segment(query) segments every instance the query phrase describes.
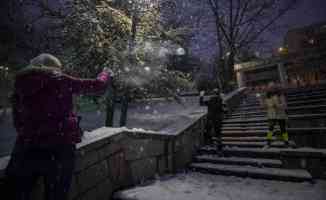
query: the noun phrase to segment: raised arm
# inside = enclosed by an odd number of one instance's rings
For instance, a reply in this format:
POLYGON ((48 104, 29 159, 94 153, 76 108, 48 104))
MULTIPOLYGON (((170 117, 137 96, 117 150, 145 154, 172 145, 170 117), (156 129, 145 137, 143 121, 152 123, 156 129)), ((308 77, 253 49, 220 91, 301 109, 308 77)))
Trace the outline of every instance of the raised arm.
POLYGON ((69 89, 75 94, 100 94, 104 93, 108 82, 109 82, 110 76, 109 72, 104 70, 96 77, 98 78, 94 79, 82 79, 63 74, 60 76, 60 80, 65 84, 67 84, 68 89, 69 89))
POLYGON ((200 94, 199 102, 200 106, 208 106, 208 101, 204 101, 204 96, 205 92, 203 91, 201 91, 200 94))

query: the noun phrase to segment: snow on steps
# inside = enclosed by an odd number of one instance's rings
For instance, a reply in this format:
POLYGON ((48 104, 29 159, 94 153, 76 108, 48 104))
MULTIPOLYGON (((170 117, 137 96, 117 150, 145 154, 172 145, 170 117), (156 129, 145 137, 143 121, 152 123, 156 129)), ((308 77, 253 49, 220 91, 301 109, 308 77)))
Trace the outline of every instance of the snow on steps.
POLYGON ((266 130, 267 132, 268 128, 267 126, 260 126, 244 127, 234 127, 230 126, 232 127, 223 127, 221 128, 223 132, 224 131, 232 131, 230 130, 235 131, 249 131, 262 130, 266 130))
POLYGON ((242 123, 259 122, 267 122, 267 118, 265 117, 260 117, 258 118, 253 118, 237 119, 229 119, 223 120, 223 123, 235 123, 237 124, 242 123))
POLYGON ((262 115, 268 113, 265 111, 258 112, 256 111, 254 112, 234 112, 228 115, 228 116, 232 117, 233 116, 247 116, 258 115, 262 115))
POLYGON ((288 101, 303 100, 321 99, 326 97, 326 94, 315 94, 313 95, 304 95, 292 96, 288 97, 290 96, 287 97, 288 101))
POLYGON ((266 136, 267 131, 261 130, 257 130, 259 131, 222 131, 222 136, 231 136, 235 137, 237 136, 241 137, 250 136, 262 136, 260 137, 266 136))
MULTIPOLYGON (((292 99, 294 100, 288 102, 288 105, 291 106, 298 105, 296 106, 301 105, 312 105, 314 104, 326 102, 326 98, 322 98, 318 99, 306 100, 301 101, 303 100, 292 99)), ((257 102, 251 103, 247 103, 247 102, 240 104, 240 108, 242 106, 258 106, 261 104, 258 101, 257 102)))
POLYGON ((201 155, 195 157, 195 162, 202 162, 220 164, 239 165, 247 165, 261 167, 274 167, 278 168, 282 167, 282 161, 277 159, 261 159, 253 158, 233 157, 220 157, 216 155, 201 155))
POLYGON ((190 168, 197 171, 216 174, 229 175, 234 175, 242 177, 260 178, 265 179, 269 179, 287 181, 312 181, 312 176, 305 170, 298 169, 294 169, 288 170, 290 169, 268 168, 260 168, 249 166, 226 165, 222 164, 202 163, 194 163, 190 165, 190 168))
POLYGON ((268 126, 267 122, 251 123, 224 123, 224 120, 223 123, 222 128, 225 127, 248 127, 246 128, 253 126, 262 126, 266 127, 268 126))
POLYGON ((227 118, 230 119, 234 119, 245 118, 243 119, 250 118, 259 118, 267 116, 265 115, 250 115, 246 116, 244 115, 242 116, 231 116, 227 118))
POLYGON ((265 134, 267 133, 266 130, 251 130, 245 129, 247 130, 222 130, 222 134, 243 134, 258 133, 265 134))
MULTIPOLYGON (((306 148, 274 148, 276 147, 268 148, 255 148, 235 147, 224 147, 223 150, 224 155, 229 156, 241 157, 262 158, 280 158, 281 153, 284 154, 290 154, 291 156, 302 157, 321 157, 326 158, 326 149, 319 149, 304 147, 306 148)), ((205 146, 198 150, 200 154, 217 154, 217 151, 215 147, 211 146, 205 146)))
MULTIPOLYGON (((262 142, 267 141, 267 137, 263 137, 251 136, 246 136, 242 137, 222 137, 222 141, 235 142, 245 142, 243 141, 250 142, 262 142)), ((275 136, 274 138, 273 136, 273 140, 276 140, 275 136)))
MULTIPOLYGON (((253 141, 245 142, 228 142, 224 141, 222 142, 223 146, 236 147, 255 147, 259 148, 259 147, 261 148, 267 145, 267 142, 251 142, 253 141)), ((285 142, 281 142, 277 141, 278 142, 273 142, 271 143, 271 147, 286 148, 285 144, 283 143, 285 142)))
MULTIPOLYGON (((280 158, 280 153, 281 149, 279 148, 265 148, 267 149, 261 148, 255 148, 235 147, 226 147, 224 148, 223 149, 223 153, 228 156, 244 157, 257 158, 280 158)), ((199 151, 200 154, 217 154, 217 151, 215 147, 209 146, 204 146, 206 147, 202 147, 199 151)))

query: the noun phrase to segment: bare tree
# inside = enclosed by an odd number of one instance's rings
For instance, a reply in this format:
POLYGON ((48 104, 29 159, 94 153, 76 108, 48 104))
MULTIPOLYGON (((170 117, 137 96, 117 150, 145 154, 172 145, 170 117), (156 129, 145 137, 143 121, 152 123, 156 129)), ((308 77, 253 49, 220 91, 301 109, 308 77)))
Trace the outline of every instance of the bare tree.
POLYGON ((213 13, 214 18, 217 31, 219 54, 220 59, 224 59, 224 72, 223 76, 230 80, 234 79, 233 67, 236 57, 242 49, 247 49, 263 42, 261 39, 262 34, 278 23, 278 20, 286 14, 290 10, 294 8, 298 4, 299 0, 221 0, 207 0, 213 13))

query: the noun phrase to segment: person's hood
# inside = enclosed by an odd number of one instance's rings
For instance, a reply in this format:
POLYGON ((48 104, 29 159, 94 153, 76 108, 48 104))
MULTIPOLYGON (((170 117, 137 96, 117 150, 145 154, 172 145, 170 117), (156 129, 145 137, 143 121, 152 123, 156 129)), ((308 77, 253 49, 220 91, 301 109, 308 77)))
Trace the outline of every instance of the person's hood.
POLYGON ((16 74, 15 85, 15 93, 20 96, 23 97, 31 96, 39 91, 45 87, 48 83, 50 79, 50 77, 56 76, 60 70, 56 68, 46 67, 38 67, 30 66, 26 68, 21 70, 16 74))

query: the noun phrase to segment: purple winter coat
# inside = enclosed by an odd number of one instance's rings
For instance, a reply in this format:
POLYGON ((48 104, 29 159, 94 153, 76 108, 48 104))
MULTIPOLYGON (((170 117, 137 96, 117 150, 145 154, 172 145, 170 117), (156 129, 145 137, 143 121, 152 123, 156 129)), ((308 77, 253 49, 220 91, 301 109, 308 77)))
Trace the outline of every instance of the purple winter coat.
POLYGON ((59 70, 55 68, 41 67, 28 67, 17 74, 15 84, 13 99, 13 115, 14 125, 17 131, 17 141, 20 142, 39 145, 62 144, 75 144, 81 142, 81 131, 78 125, 78 119, 75 113, 73 113, 73 94, 85 94, 104 93, 109 77, 108 72, 103 72, 95 79, 81 79, 72 77, 63 73, 59 70))

